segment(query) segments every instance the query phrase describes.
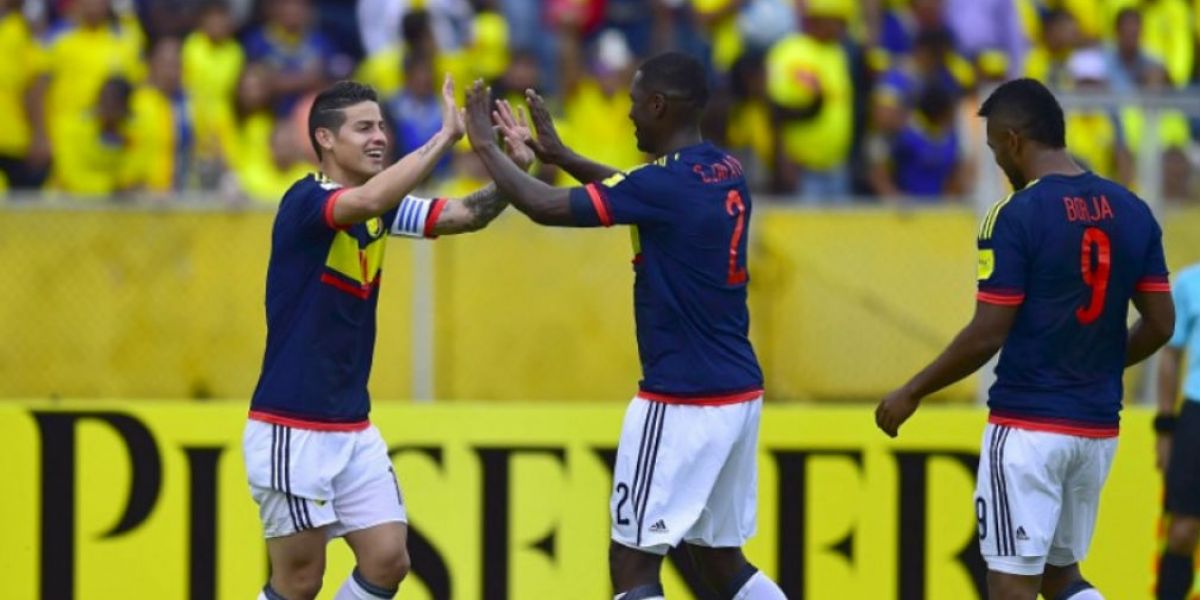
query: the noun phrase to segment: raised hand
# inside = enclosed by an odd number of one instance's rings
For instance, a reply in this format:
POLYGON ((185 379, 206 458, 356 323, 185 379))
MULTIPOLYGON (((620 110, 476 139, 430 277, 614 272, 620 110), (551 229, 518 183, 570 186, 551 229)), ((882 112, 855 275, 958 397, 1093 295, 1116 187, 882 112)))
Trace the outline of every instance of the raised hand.
POLYGON ((446 72, 442 90, 442 122, 442 132, 452 140, 456 141, 462 138, 465 130, 462 113, 456 105, 454 82, 450 74, 446 72))
POLYGON ((465 112, 464 117, 466 134, 472 146, 477 149, 489 144, 494 144, 491 116, 491 98, 490 89, 484 86, 482 80, 477 79, 467 91, 465 112))
POLYGON ((492 115, 496 128, 504 137, 506 148, 506 152, 512 161, 518 166, 527 171, 536 158, 532 149, 528 144, 533 139, 524 110, 519 107, 515 113, 507 100, 498 100, 492 115))
POLYGON ((532 89, 527 89, 526 94, 526 100, 529 107, 533 126, 537 134, 537 139, 531 138, 525 143, 534 151, 538 159, 546 163, 554 164, 566 154, 566 148, 559 137, 553 123, 553 120, 543 98, 532 89))

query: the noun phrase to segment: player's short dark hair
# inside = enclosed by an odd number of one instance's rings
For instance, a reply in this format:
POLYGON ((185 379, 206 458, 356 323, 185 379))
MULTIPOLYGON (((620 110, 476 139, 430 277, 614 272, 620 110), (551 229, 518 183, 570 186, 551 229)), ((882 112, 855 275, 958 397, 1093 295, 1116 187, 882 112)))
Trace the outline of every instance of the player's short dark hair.
POLYGON ((322 152, 316 138, 316 132, 318 128, 324 128, 336 131, 345 123, 344 109, 348 107, 365 101, 378 102, 377 94, 372 87, 355 81, 340 81, 320 93, 315 99, 310 110, 308 120, 308 131, 311 144, 320 160, 322 152))
POLYGON ((704 108, 709 98, 708 76, 703 64, 696 58, 680 52, 665 52, 650 58, 643 62, 639 69, 642 75, 641 84, 650 91, 661 93, 671 100, 686 103, 698 112, 704 108))
POLYGON ((1001 84, 985 101, 977 114, 982 117, 1003 122, 1005 127, 1009 127, 1017 131, 1022 136, 1052 148, 1065 148, 1065 126, 1063 110, 1051 91, 1043 84, 1031 78, 1021 78, 1001 84))

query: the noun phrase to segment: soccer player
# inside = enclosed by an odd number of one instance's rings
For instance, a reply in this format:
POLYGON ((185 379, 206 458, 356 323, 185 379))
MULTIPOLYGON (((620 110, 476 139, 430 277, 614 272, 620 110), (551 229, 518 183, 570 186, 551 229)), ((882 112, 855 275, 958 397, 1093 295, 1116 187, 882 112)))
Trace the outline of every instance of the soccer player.
MULTIPOLYGON (((271 578, 257 598, 261 600, 307 600, 315 597, 322 583, 327 540, 343 536, 356 556, 356 568, 337 593, 336 600, 373 600, 393 597, 408 569, 406 511, 384 440, 368 420, 369 400, 367 385, 376 332, 376 310, 386 235, 429 237, 480 230, 507 206, 492 185, 460 201, 422 199, 409 194, 463 134, 462 116, 454 104, 453 82, 448 75, 442 89, 442 128, 432 139, 385 170, 387 147, 385 123, 373 89, 354 82, 339 82, 315 97, 307 122, 311 141, 320 161, 321 173, 300 180, 284 195, 275 220, 266 289, 267 341, 262 371, 252 402, 242 445, 252 495, 260 509, 271 565, 271 578)), ((512 159, 525 169, 535 156, 522 142, 507 140, 512 159)))
POLYGON ((1123 369, 1148 357, 1171 337, 1174 319, 1159 227, 1148 206, 1131 192, 1077 166, 1066 152, 1064 115, 1056 99, 1041 83, 1023 78, 999 86, 978 111, 986 120, 987 142, 1015 191, 991 209, 979 230, 979 288, 974 318, 934 362, 881 401, 876 412, 876 425, 893 438, 924 397, 978 370, 1002 347, 995 382, 989 392, 990 421, 985 430, 974 499, 981 552, 988 565, 988 597, 994 600, 1033 600, 1040 593, 1048 600, 1095 600, 1103 597, 1082 578, 1077 563, 1085 557, 1094 529, 1100 491, 1113 459, 1118 431, 1123 369), (1125 324, 1131 299, 1142 317, 1129 330, 1125 324))
POLYGON ((1159 355, 1158 414, 1154 422, 1157 435, 1158 467, 1165 473, 1166 485, 1165 511, 1170 515, 1166 546, 1159 565, 1157 599, 1162 600, 1184 600, 1192 592, 1194 573, 1194 555, 1200 535, 1200 265, 1195 265, 1179 273, 1174 285, 1174 303, 1177 317, 1174 335, 1159 355), (1184 401, 1182 407, 1176 415, 1176 400, 1180 387, 1180 372, 1186 350, 1187 360, 1183 389, 1184 401))
MULTIPOLYGON (((762 392, 762 374, 748 337, 746 248, 751 203, 741 166, 726 152, 701 139, 699 124, 709 93, 704 69, 696 59, 680 53, 665 53, 646 60, 632 78, 630 114, 639 149, 659 158, 626 173, 592 162, 563 147, 538 95, 527 91, 539 139, 532 144, 543 159, 557 165, 588 185, 568 189, 552 187, 513 167, 492 139, 489 117, 490 93, 478 81, 468 94, 466 124, 470 143, 512 204, 539 224, 575 227, 634 225, 634 307, 643 380, 625 415, 617 457, 611 501, 610 571, 617 599, 663 598, 658 572, 665 552, 685 542, 709 583, 729 599, 772 600, 785 598, 777 585, 747 562, 740 548, 755 530, 757 477, 756 456, 762 392)), ((504 123, 505 103, 496 117, 504 123)))

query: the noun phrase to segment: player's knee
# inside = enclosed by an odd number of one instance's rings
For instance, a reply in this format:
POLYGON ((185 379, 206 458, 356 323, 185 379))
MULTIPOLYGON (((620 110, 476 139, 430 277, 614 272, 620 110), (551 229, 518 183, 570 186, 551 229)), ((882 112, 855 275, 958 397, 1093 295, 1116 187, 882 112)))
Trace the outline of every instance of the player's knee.
POLYGON ((271 587, 277 592, 289 600, 312 600, 317 596, 322 586, 323 570, 319 568, 290 569, 287 573, 276 573, 272 576, 271 587))
POLYGON ((381 548, 359 564, 360 572, 373 584, 386 588, 395 588, 406 577, 411 568, 411 559, 403 543, 398 543, 385 548, 381 548))
POLYGON ((1172 518, 1168 532, 1166 545, 1169 552, 1180 555, 1189 555, 1195 552, 1197 546, 1200 541, 1200 517, 1185 517, 1177 516, 1172 518))

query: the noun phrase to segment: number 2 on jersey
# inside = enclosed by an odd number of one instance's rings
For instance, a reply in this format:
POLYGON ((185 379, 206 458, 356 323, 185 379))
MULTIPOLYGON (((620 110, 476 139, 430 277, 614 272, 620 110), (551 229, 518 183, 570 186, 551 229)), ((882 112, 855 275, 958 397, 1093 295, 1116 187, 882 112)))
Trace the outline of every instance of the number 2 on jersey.
POLYGON ((738 249, 744 231, 745 221, 745 206, 739 190, 729 190, 725 204, 727 214, 737 218, 730 244, 727 283, 733 285, 745 283, 747 279, 747 273, 744 267, 737 267, 738 249))
POLYGON ((1089 287, 1091 292, 1087 307, 1078 307, 1075 312, 1076 317, 1080 324, 1087 325, 1096 321, 1103 312, 1111 268, 1111 245, 1110 240, 1103 230, 1095 227, 1089 227, 1084 232, 1081 244, 1081 273, 1084 283, 1089 287))

